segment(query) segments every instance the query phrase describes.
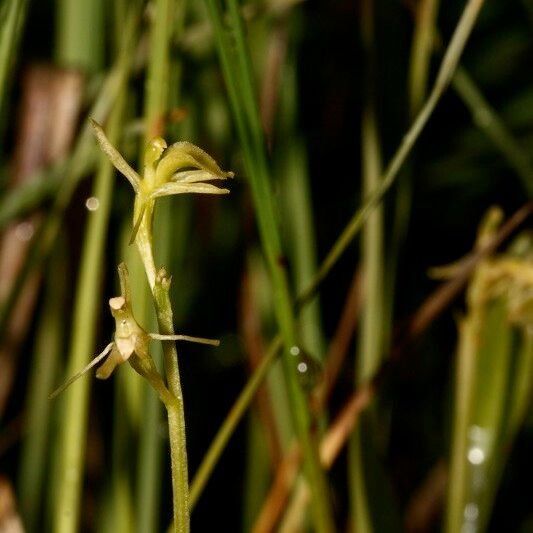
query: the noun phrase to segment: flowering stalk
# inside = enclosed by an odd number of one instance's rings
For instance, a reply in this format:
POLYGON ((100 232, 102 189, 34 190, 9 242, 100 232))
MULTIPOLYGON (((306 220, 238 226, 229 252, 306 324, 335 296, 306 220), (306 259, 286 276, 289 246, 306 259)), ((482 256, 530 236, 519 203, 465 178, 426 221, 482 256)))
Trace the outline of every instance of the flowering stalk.
MULTIPOLYGON (((232 177, 233 173, 223 171, 207 153, 189 142, 179 142, 168 147, 163 138, 157 137, 148 144, 145 151, 143 177, 134 171, 107 139, 103 130, 95 121, 91 121, 99 144, 116 168, 128 179, 135 193, 132 242, 136 243, 144 266, 154 301, 160 334, 166 339, 172 338, 174 334, 172 309, 169 296, 171 278, 164 269, 157 270, 154 259, 152 226, 155 201, 160 197, 186 193, 226 194, 230 190, 217 187, 208 182, 232 177)), ((164 358, 168 387, 173 400, 165 403, 168 414, 172 473, 174 520, 174 532, 189 532, 188 476, 183 398, 175 343, 165 339, 163 343, 164 358)))

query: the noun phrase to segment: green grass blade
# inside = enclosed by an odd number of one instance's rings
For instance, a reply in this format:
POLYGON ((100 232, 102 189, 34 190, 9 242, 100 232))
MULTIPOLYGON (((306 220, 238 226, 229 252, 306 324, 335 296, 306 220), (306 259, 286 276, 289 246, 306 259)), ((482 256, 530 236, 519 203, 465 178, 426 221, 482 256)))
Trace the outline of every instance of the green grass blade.
MULTIPOLYGON (((311 280, 317 266, 316 238, 313 217, 313 210, 306 149, 304 143, 297 130, 297 90, 295 58, 290 57, 286 66, 282 69, 281 76, 283 81, 279 122, 281 123, 278 143, 279 147, 275 154, 277 161, 275 168, 280 179, 284 226, 287 237, 287 252, 290 260, 296 293, 302 291, 311 280)), ((319 300, 315 300, 299 316, 299 327, 303 346, 310 354, 322 360, 325 354, 325 342, 322 329, 319 300)))
POLYGON ((424 101, 426 94, 430 63, 432 54, 435 23, 438 14, 439 0, 423 0, 416 5, 415 20, 415 27, 412 41, 408 83, 409 105, 410 116, 414 116, 419 111, 421 106, 424 101))
MULTIPOLYGON (((370 215, 362 230, 361 243, 361 265, 364 282, 364 290, 359 339, 356 358, 356 386, 364 382, 376 373, 382 361, 386 342, 386 335, 384 307, 384 246, 383 205, 378 205, 370 215)), ((381 171, 381 152, 374 98, 375 69, 374 32, 374 6, 372 0, 368 0, 362 3, 361 30, 366 65, 365 74, 366 83, 361 127, 362 149, 362 198, 366 197, 379 186, 381 171)), ((351 497, 352 521, 357 531, 370 532, 375 528, 371 510, 371 503, 376 501, 378 495, 371 492, 368 482, 369 477, 374 475, 363 448, 373 443, 372 424, 359 424, 354 433, 349 448, 349 474, 351 497)), ((367 453, 376 453, 373 448, 367 453)))

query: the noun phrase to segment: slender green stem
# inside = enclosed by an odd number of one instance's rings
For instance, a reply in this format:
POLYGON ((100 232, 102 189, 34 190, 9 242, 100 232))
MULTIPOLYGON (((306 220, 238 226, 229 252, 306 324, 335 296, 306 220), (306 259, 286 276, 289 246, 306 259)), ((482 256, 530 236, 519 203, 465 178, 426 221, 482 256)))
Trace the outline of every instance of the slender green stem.
MULTIPOLYGON (((177 353, 175 341, 163 341, 163 349, 166 375, 169 388, 175 400, 171 406, 167 405, 171 456, 174 514, 174 531, 181 533, 189 531, 189 497, 186 440, 186 434, 183 397, 181 387, 179 370, 177 362, 177 353)), ((169 335, 174 334, 173 317, 169 295, 170 279, 161 271, 157 277, 153 292, 159 329, 162 334, 169 335)))
MULTIPOLYGON (((356 387, 374 375, 382 361, 385 343, 384 286, 384 246, 383 205, 378 205, 369 216, 362 230, 361 247, 362 268, 364 279, 363 308, 361 318, 360 333, 355 364, 356 387)), ((381 154, 374 96, 375 70, 374 29, 374 0, 367 0, 362 3, 361 30, 366 67, 365 72, 366 83, 361 128, 362 150, 362 197, 365 197, 378 187, 381 171, 381 154)), ((352 436, 349 449, 349 472, 353 525, 358 532, 373 531, 374 527, 370 508, 375 494, 371 493, 367 480, 370 472, 368 462, 363 459, 363 439, 367 439, 372 426, 366 424, 357 426, 352 436)))

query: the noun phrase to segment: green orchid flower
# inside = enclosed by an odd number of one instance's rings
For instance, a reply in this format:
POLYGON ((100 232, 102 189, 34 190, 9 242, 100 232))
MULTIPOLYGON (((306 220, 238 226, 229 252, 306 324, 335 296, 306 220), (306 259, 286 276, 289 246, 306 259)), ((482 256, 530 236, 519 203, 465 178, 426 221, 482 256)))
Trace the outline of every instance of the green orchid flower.
POLYGON ((107 357, 104 363, 98 369, 95 376, 99 379, 108 379, 118 365, 128 361, 134 370, 149 381, 161 396, 166 404, 171 396, 163 382, 149 351, 149 344, 151 340, 169 341, 184 341, 215 346, 219 345, 219 340, 183 335, 163 335, 156 333, 147 333, 138 323, 133 315, 131 303, 128 269, 122 262, 118 267, 122 295, 110 298, 109 305, 111 313, 115 320, 115 327, 114 340, 85 367, 50 394, 49 398, 51 399, 57 396, 78 379, 107 357))
POLYGON ((151 288, 155 286, 156 270, 152 253, 152 224, 155 201, 161 197, 187 193, 214 194, 229 194, 229 189, 218 187, 210 182, 230 179, 235 174, 222 170, 213 158, 204 151, 190 142, 182 141, 168 146, 164 139, 157 137, 148 143, 144 156, 143 178, 129 165, 118 151, 108 140, 101 126, 95 121, 91 119, 97 141, 116 169, 126 177, 132 186, 136 195, 134 204, 133 229, 131 243, 136 242, 145 266, 151 288))

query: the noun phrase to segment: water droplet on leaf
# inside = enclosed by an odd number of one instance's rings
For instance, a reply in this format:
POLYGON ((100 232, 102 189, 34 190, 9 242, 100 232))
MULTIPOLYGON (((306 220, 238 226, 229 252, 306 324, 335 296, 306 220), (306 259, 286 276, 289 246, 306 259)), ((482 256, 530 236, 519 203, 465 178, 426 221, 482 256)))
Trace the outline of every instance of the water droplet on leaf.
POLYGON ((297 356, 297 371, 300 384, 305 390, 310 391, 315 388, 322 378, 323 370, 321 362, 317 359, 304 351, 303 349, 299 348, 299 352, 297 356))
POLYGON ((87 199, 85 203, 86 207, 89 211, 96 211, 99 207, 100 203, 98 198, 92 196, 87 199))

